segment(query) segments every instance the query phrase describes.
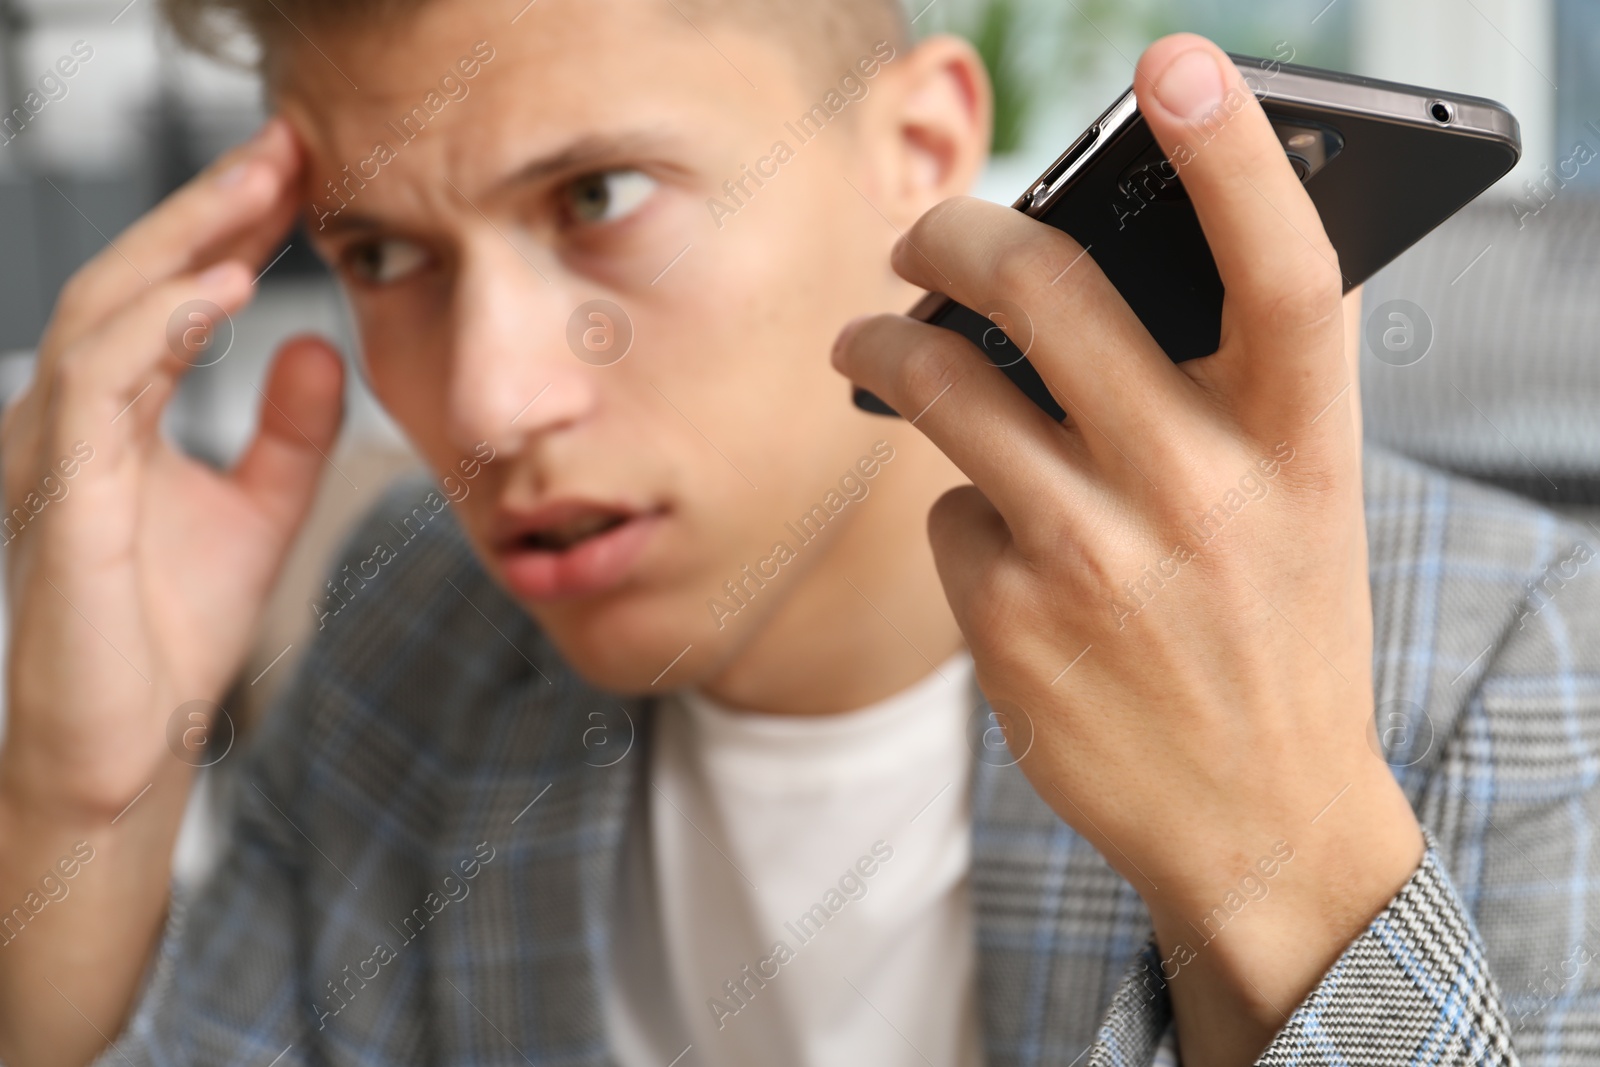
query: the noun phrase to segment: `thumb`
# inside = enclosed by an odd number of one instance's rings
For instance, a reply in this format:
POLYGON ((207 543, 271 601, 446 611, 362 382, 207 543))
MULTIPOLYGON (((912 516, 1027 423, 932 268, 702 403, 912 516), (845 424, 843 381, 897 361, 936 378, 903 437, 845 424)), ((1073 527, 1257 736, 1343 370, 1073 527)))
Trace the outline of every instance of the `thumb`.
POLYGON ((344 364, 330 342, 315 336, 300 336, 285 342, 276 355, 263 394, 258 432, 235 468, 231 478, 257 509, 287 540, 308 512, 324 464, 338 434, 343 414, 344 364))
POLYGON ((1337 255, 1326 234, 1316 208, 1289 161, 1279 137, 1248 82, 1230 58, 1211 42, 1192 34, 1176 34, 1157 41, 1142 55, 1135 78, 1140 108, 1182 184, 1202 228, 1226 294, 1229 326, 1223 337, 1236 334, 1249 342, 1225 347, 1222 360, 1233 365, 1248 390, 1247 400, 1274 414, 1308 405, 1313 413, 1348 379, 1337 352, 1338 301, 1343 290, 1337 255))

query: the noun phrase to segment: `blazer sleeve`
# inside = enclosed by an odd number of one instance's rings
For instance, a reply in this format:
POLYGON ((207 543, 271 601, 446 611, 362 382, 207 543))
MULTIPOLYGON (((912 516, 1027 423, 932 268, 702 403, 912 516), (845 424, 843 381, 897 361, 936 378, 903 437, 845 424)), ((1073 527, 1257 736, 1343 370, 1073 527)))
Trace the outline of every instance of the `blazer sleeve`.
MULTIPOLYGON (((1512 1065, 1518 1062, 1510 1041, 1511 1030, 1478 936, 1444 868, 1431 834, 1423 861, 1399 893, 1343 953, 1255 1062, 1263 1067, 1329 1065, 1512 1065)), ((1160 972, 1160 953, 1153 941, 1141 952, 1119 986, 1086 1063, 1100 1067, 1152 1064, 1171 1019, 1170 1000, 1160 972)))
POLYGON ((140 1067, 175 1064, 268 1064, 297 1067, 311 1051, 308 1035, 315 1022, 308 1013, 312 998, 298 990, 296 899, 305 850, 285 812, 292 811, 298 771, 292 734, 296 717, 291 710, 299 685, 290 685, 290 699, 267 716, 235 771, 237 794, 226 853, 209 881, 191 891, 175 888, 162 938, 144 978, 135 1006, 121 1034, 95 1059, 93 1067, 140 1067))
MULTIPOLYGON (((1447 692, 1453 677, 1470 691, 1423 760, 1396 770, 1425 828, 1428 845, 1423 861, 1400 892, 1350 945, 1261 1054, 1259 1064, 1443 1065, 1592 1062, 1600 1050, 1600 766, 1600 558, 1584 542, 1528 577, 1525 598, 1477 606, 1503 613, 1508 622, 1477 664, 1438 663, 1434 688, 1447 692)), ((1086 1062, 1147 1065, 1172 1013, 1153 943, 1126 972, 1086 1062)))

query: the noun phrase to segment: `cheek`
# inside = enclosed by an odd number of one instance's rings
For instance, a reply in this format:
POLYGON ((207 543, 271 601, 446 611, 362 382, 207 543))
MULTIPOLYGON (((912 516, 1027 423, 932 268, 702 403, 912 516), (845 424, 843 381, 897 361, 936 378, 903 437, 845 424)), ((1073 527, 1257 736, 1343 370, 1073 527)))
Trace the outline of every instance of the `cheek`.
POLYGON ((448 302, 430 296, 418 299, 355 296, 349 302, 359 327, 360 347, 354 361, 369 390, 405 433, 421 447, 426 438, 425 427, 439 424, 448 401, 451 343, 448 327, 448 302))
MULTIPOLYGON (((673 337, 673 347, 653 350, 648 378, 683 411, 683 418, 670 410, 658 427, 681 446, 672 450, 692 475, 683 481, 702 529, 695 551, 719 572, 713 587, 785 536, 784 525, 821 499, 876 439, 851 404, 849 383, 830 366, 829 353, 838 329, 852 316, 868 310, 902 310, 909 303, 892 282, 886 255, 895 233, 841 179, 837 163, 811 147, 770 181, 721 231, 711 230, 670 276, 672 292, 654 303, 639 336, 673 337), (706 447, 709 439, 727 460, 706 447)), ((656 397, 646 383, 644 401, 656 397)))
MULTIPOLYGON (((860 235, 853 216, 841 218, 843 204, 813 187, 817 177, 800 169, 809 162, 816 171, 831 161, 820 159, 790 163, 739 215, 692 253, 703 257, 684 281, 685 316, 676 327, 682 336, 699 337, 703 385, 738 443, 775 462, 791 459, 798 444, 815 453, 833 416, 849 409, 849 387, 828 361, 836 331, 859 311, 895 305, 871 298, 874 261, 886 271, 886 245, 860 235)), ((835 183, 854 197, 835 174, 835 183)))

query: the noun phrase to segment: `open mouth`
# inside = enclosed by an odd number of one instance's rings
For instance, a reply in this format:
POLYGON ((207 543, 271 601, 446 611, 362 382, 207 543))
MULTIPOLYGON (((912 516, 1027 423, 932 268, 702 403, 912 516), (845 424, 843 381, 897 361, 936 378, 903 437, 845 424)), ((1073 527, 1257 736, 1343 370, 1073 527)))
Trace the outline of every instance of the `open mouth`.
POLYGON ((538 551, 564 552, 580 543, 608 532, 629 521, 632 516, 624 514, 591 513, 577 516, 560 524, 525 532, 517 541, 517 547, 538 551))
POLYGON ((667 508, 647 510, 569 498, 514 517, 507 514, 499 544, 500 568, 512 592, 535 601, 597 595, 616 589, 626 581, 663 524, 667 508))

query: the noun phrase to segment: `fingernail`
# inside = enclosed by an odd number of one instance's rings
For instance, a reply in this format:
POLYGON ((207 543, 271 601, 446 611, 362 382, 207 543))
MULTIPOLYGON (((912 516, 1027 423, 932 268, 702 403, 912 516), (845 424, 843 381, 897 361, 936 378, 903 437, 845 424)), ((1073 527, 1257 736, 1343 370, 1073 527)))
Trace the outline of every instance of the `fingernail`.
POLYGON ((1217 62, 1206 49, 1195 48, 1181 54, 1171 61, 1156 83, 1155 94, 1157 99, 1169 112, 1192 123, 1220 107, 1224 89, 1222 77, 1217 62))
POLYGON ((227 261, 212 266, 200 274, 198 278, 199 284, 206 288, 221 288, 241 273, 243 269, 237 262, 227 261))

